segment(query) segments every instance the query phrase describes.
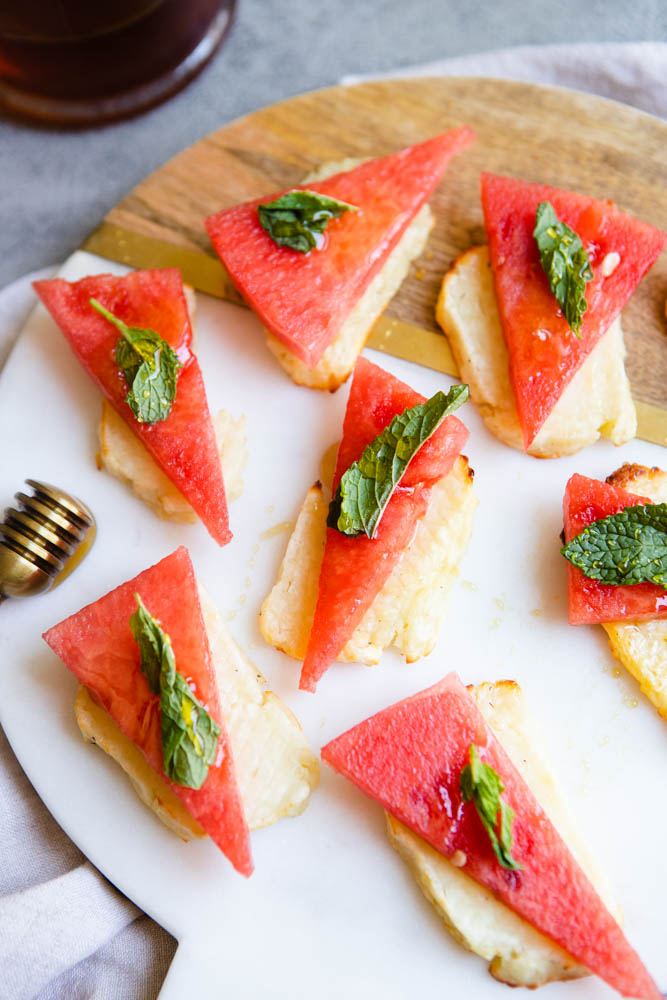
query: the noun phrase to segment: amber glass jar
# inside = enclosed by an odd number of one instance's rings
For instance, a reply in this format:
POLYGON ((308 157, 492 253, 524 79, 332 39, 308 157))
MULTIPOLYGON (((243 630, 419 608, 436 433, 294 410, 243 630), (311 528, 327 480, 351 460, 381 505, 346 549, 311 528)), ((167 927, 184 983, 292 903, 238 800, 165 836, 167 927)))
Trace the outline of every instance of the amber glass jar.
POLYGON ((236 0, 52 0, 0 0, 0 103, 14 112, 66 124, 80 124, 126 116, 160 101, 190 80, 203 66, 223 40, 231 22, 236 0))

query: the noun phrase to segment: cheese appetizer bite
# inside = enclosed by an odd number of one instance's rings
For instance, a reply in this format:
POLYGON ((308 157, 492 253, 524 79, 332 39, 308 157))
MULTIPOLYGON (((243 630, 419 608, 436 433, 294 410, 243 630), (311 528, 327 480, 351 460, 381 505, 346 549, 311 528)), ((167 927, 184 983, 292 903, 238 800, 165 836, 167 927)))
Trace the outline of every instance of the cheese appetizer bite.
POLYGON ((636 434, 636 415, 624 366, 625 351, 619 313, 664 247, 666 234, 619 211, 613 203, 534 183, 482 173, 480 190, 489 247, 476 247, 461 256, 444 279, 435 314, 448 339, 455 359, 488 428, 505 443, 536 457, 548 458, 574 453, 603 436, 620 445, 636 434))
POLYGON ((326 499, 320 482, 309 491, 290 539, 277 582, 262 607, 259 625, 267 641, 291 656, 304 660, 299 687, 313 692, 320 677, 336 659, 376 664, 385 647, 395 644, 409 662, 427 654, 434 647, 446 607, 448 591, 470 536, 476 500, 472 491, 473 473, 461 451, 469 432, 452 412, 467 398, 467 386, 456 386, 447 394, 440 392, 428 400, 391 375, 360 356, 355 367, 336 464, 331 502, 326 499))
POLYGON ((571 624, 601 624, 607 633, 613 654, 639 682, 642 691, 655 706, 663 719, 667 717, 667 473, 656 467, 626 464, 609 476, 604 482, 576 474, 568 481, 563 503, 565 547, 562 551, 568 560, 567 569, 568 615, 571 624))
POLYGON ((426 203, 437 185, 450 159, 474 140, 472 131, 464 126, 383 158, 366 161, 341 173, 222 211, 204 220, 211 241, 237 288, 267 328, 269 347, 297 384, 333 391, 348 378, 374 324, 406 276, 411 262, 422 252, 434 220, 426 203))
MULTIPOLYGON (((133 492, 163 518, 184 523, 196 523, 197 516, 190 503, 162 470, 129 425, 107 400, 103 397, 98 432, 100 447, 97 458, 98 465, 127 484, 133 492)), ((227 502, 232 502, 243 493, 243 473, 247 458, 245 415, 235 418, 222 408, 212 418, 216 444, 222 467, 227 502)), ((184 292, 191 325, 194 331, 196 300, 194 289, 184 283, 184 292)))
POLYGON ((409 863, 420 885, 458 941, 490 962, 490 973, 510 985, 538 986, 553 979, 569 979, 592 972, 626 997, 660 1000, 661 994, 591 880, 557 826, 561 818, 552 794, 540 800, 550 781, 523 738, 520 698, 512 682, 466 690, 454 673, 441 682, 372 716, 322 748, 322 759, 386 809, 390 841, 409 863))
MULTIPOLYGON (((98 466, 122 481, 161 518, 183 523, 196 523, 197 516, 191 504, 162 470, 126 422, 107 400, 103 398, 98 429, 100 447, 97 456, 98 466)), ((239 498, 243 491, 243 472, 247 459, 246 422, 244 414, 235 420, 230 413, 221 409, 212 418, 215 439, 222 470, 227 503, 239 498)))
MULTIPOLYGON (((134 271, 123 277, 108 275, 91 276, 72 283, 59 278, 34 283, 35 289, 68 341, 73 351, 118 414, 220 545, 230 542, 231 535, 221 461, 200 367, 191 349, 192 330, 180 272, 176 269, 134 271)), ((121 453, 117 430, 109 453, 108 443, 110 422, 103 418, 102 461, 130 480, 140 494, 168 511, 175 505, 160 504, 161 480, 151 476, 146 486, 146 465, 135 466, 143 457, 142 452, 121 453)))
POLYGON ((207 596, 199 589, 187 550, 183 547, 43 634, 46 641, 81 682, 75 705, 77 721, 86 741, 96 743, 120 763, 142 799, 171 828, 185 839, 209 835, 241 874, 251 875, 252 863, 248 831, 302 812, 318 779, 318 764, 308 747, 297 720, 275 695, 265 690, 265 681, 231 638, 207 596))

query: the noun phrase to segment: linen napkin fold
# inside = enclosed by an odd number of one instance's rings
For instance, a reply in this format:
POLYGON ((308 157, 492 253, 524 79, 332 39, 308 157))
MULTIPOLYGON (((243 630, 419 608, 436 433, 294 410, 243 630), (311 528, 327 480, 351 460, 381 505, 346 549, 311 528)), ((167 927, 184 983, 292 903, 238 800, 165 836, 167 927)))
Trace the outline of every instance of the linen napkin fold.
POLYGON ((150 1000, 157 995, 175 951, 175 941, 111 885, 84 857, 52 818, 29 783, 0 728, 0 834, 4 843, 0 868, 0 996, 5 1000, 150 1000))
MULTIPOLYGON (((153 1000, 160 990, 177 946, 175 940, 114 888, 87 860, 52 818, 26 778, 0 726, 0 837, 3 845, 0 869, 0 999, 12 1000, 153 1000)), ((31 273, 0 291, 0 371, 35 301, 32 281, 53 276, 58 268, 50 267, 31 273)))
POLYGON ((425 76, 474 76, 502 78, 570 88, 588 92, 624 103, 660 117, 667 118, 667 42, 637 42, 633 43, 586 43, 546 46, 522 46, 430 62, 381 74, 344 76, 342 84, 352 84, 371 79, 425 76))
MULTIPOLYGON (((0 729, 0 833, 3 843, 3 863, 0 867, 0 996, 6 1000, 153 1000, 157 996, 176 946, 174 939, 119 894, 83 857, 42 805, 19 766, 0 729)), ((576 88, 626 103, 667 119, 667 44, 643 42, 626 44, 587 44, 519 47, 440 61, 394 71, 383 76, 464 75, 499 77, 576 88)), ((31 298, 27 279, 0 293, 0 366, 18 320, 31 298)), ((347 76, 341 82, 348 84, 370 78, 347 76)))

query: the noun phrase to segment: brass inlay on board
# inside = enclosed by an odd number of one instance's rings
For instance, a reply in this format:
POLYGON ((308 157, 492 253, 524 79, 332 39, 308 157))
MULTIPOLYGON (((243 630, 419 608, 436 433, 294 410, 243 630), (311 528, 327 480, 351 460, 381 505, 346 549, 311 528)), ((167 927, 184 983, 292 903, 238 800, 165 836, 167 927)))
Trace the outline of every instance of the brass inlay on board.
POLYGON ((376 322, 366 345, 374 349, 421 365, 458 378, 459 373, 446 337, 442 334, 424 329, 383 314, 376 322))
POLYGON ((136 268, 178 267, 185 282, 205 293, 239 304, 244 304, 228 274, 218 259, 199 251, 179 247, 166 241, 144 235, 103 221, 84 242, 81 249, 105 258, 136 268))
MULTIPOLYGON (((144 268, 157 267, 178 267, 185 282, 202 292, 239 304, 245 305, 226 271, 217 259, 202 252, 179 247, 168 242, 103 222, 88 238, 82 246, 83 250, 132 267, 144 268)), ((371 348, 452 376, 458 376, 458 370, 445 336, 384 315, 377 320, 367 344, 371 348)), ((654 405, 635 400, 638 420, 638 438, 667 447, 667 410, 654 405)))

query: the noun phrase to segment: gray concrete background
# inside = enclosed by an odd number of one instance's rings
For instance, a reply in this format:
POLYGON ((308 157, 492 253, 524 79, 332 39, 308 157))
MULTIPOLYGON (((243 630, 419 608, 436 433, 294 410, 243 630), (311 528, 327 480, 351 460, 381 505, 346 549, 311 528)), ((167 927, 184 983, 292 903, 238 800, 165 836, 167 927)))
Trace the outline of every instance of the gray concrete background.
POLYGON ((515 45, 599 41, 667 41, 667 0, 532 0, 380 0, 323 2, 315 0, 238 0, 237 18, 225 44, 199 78, 165 104, 133 120, 77 132, 54 131, 0 118, 0 287, 29 270, 64 259, 129 188, 176 152, 241 114, 296 93, 336 83, 346 73, 380 72, 416 63, 515 45))

